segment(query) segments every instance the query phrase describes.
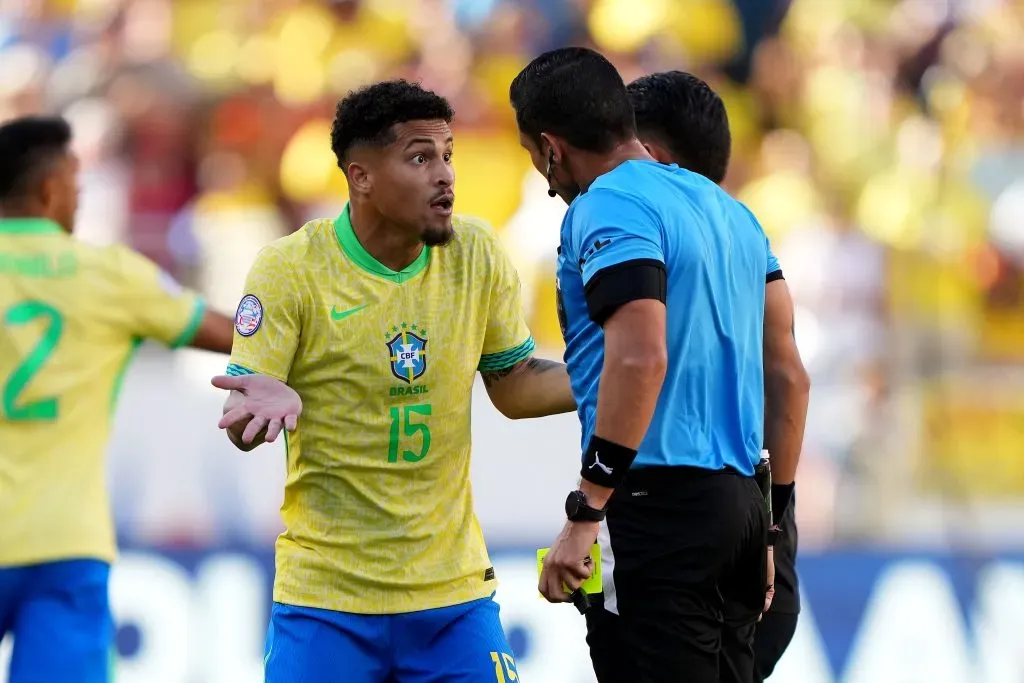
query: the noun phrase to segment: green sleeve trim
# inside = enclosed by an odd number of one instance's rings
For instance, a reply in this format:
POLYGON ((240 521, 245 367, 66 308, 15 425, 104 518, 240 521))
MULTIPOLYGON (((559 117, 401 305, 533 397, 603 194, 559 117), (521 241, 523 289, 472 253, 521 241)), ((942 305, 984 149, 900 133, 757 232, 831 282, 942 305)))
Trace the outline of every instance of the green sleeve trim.
POLYGON ((531 336, 517 346, 498 353, 481 355, 478 367, 479 372, 494 372, 507 369, 529 358, 536 349, 535 339, 531 336))
POLYGON ((140 337, 133 337, 131 343, 130 348, 122 362, 121 366, 116 376, 114 381, 110 399, 110 412, 112 416, 116 411, 117 404, 122 390, 124 380, 132 362, 144 340, 140 337))
POLYGON ((256 374, 255 372, 241 365, 232 363, 227 366, 226 373, 229 376, 240 376, 256 374))
POLYGON ((203 298, 197 296, 194 306, 192 314, 186 327, 176 339, 170 343, 170 348, 175 349, 189 345, 194 339, 201 325, 206 309, 207 304, 203 298))

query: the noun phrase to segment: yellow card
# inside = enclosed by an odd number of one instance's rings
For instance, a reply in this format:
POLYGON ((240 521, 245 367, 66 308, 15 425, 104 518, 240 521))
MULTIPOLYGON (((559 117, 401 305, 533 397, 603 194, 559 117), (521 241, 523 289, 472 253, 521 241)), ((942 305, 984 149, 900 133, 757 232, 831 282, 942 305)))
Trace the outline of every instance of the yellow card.
MULTIPOLYGON (((600 546, 595 543, 592 547, 590 555, 592 562, 593 570, 590 578, 583 582, 581 588, 588 594, 593 594, 602 592, 602 581, 601 558, 600 546)), ((549 552, 550 548, 543 548, 537 550, 537 566, 538 578, 542 570, 544 557, 549 552)), ((563 584, 566 593, 572 592, 563 584)))

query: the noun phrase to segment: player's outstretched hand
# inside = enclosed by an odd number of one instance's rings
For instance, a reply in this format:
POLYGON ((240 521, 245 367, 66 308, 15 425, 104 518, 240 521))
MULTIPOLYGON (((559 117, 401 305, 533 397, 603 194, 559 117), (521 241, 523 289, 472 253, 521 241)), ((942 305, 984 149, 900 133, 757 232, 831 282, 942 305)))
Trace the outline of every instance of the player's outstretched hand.
POLYGON ((568 521, 544 558, 538 589, 549 602, 567 602, 572 600, 570 593, 566 593, 565 586, 571 591, 576 591, 584 581, 591 576, 592 568, 589 556, 592 547, 597 538, 599 522, 576 522, 568 521))
POLYGON ((229 400, 225 407, 225 412, 217 426, 222 429, 229 429, 240 423, 246 423, 240 438, 244 444, 251 444, 265 428, 264 442, 273 442, 284 428, 294 432, 303 405, 298 394, 283 382, 265 375, 253 374, 240 376, 219 375, 211 380, 213 386, 239 393, 231 396, 240 396, 241 400, 229 400))

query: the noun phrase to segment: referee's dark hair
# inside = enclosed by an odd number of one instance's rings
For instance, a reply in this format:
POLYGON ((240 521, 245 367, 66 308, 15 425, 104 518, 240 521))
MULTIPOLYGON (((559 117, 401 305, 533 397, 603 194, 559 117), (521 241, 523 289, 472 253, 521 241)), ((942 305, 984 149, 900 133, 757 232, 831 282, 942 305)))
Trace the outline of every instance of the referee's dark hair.
POLYGON ((449 102, 441 96, 403 79, 397 79, 377 83, 351 92, 338 102, 331 132, 331 146, 337 160, 338 167, 345 171, 348 154, 351 149, 358 146, 385 147, 395 141, 394 126, 411 121, 440 120, 450 124, 455 114, 449 102))
POLYGON ((642 138, 655 140, 680 160, 680 165, 719 184, 725 179, 731 153, 731 136, 726 108, 720 97, 700 78, 682 71, 670 71, 643 76, 630 84, 627 89, 635 114, 637 127, 642 138))
POLYGON ((70 126, 64 119, 57 117, 25 117, 12 120, 0 126, 0 204, 27 199, 36 185, 52 170, 53 164, 67 154, 72 135, 70 126))
POLYGON ((623 81, 616 68, 604 57, 590 48, 568 47, 547 52, 534 59, 512 82, 509 93, 511 105, 515 111, 519 130, 539 144, 541 133, 549 133, 560 137, 577 149, 600 154, 610 152, 616 145, 636 137, 634 113, 623 81))

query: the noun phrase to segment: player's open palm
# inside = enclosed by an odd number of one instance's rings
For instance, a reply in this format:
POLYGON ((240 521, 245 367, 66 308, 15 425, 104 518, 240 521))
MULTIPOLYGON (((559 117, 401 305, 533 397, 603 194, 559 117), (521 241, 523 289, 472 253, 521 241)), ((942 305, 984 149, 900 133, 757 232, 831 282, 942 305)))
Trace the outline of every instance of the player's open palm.
POLYGON ((240 376, 218 375, 211 380, 213 386, 233 392, 224 406, 224 414, 218 424, 220 429, 228 429, 236 433, 241 429, 241 441, 247 445, 251 444, 261 436, 264 442, 273 442, 284 428, 294 432, 302 407, 301 398, 293 389, 280 380, 264 375, 252 374, 240 376))

